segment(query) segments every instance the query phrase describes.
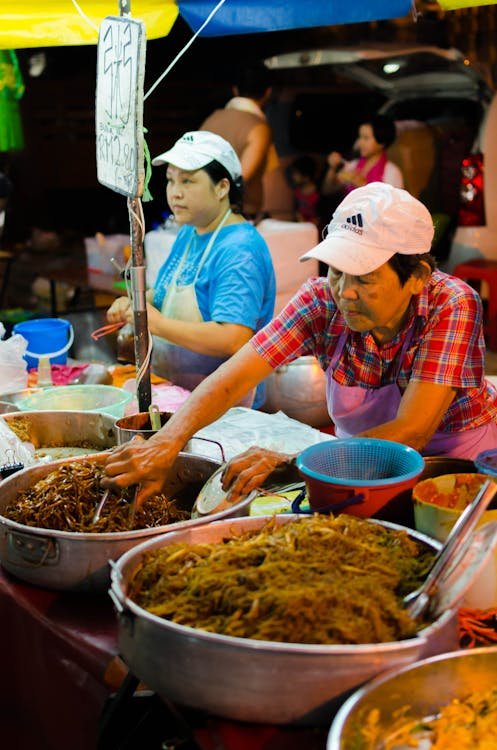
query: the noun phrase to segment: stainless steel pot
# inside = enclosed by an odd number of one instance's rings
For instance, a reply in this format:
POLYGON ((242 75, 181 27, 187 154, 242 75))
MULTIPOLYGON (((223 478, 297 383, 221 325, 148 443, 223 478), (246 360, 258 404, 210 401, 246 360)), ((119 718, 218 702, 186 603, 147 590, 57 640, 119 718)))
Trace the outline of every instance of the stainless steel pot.
POLYGON ((18 411, 2 415, 4 422, 18 433, 22 430, 22 439, 33 444, 35 451, 35 455, 39 458, 50 454, 55 459, 71 455, 71 448, 87 449, 87 453, 113 448, 117 443, 117 432, 115 426, 115 419, 108 414, 74 411, 44 411, 22 412, 18 411))
MULTIPOLYGON (((216 516, 194 519, 160 527, 123 532, 93 534, 89 533, 67 532, 36 528, 17 523, 1 515, 8 504, 14 501, 18 494, 37 482, 64 462, 60 460, 30 467, 12 475, 0 483, 0 561, 3 567, 18 578, 29 583, 53 589, 64 590, 102 591, 108 586, 109 580, 108 560, 114 560, 135 545, 171 529, 185 528, 215 520, 216 516)), ((211 458, 180 453, 170 472, 164 491, 172 497, 180 497, 184 507, 192 507, 199 490, 220 464, 211 458)), ((72 462, 91 459, 100 462, 106 458, 103 452, 94 455, 74 458, 72 462)), ((223 518, 237 512, 236 506, 216 515, 223 518)))
MULTIPOLYGON (((141 412, 118 419, 115 424, 117 435, 117 441, 119 446, 129 441, 137 435, 147 439, 156 434, 157 430, 152 429, 149 412, 141 412)), ((215 444, 219 450, 219 456, 223 463, 227 462, 222 444, 214 440, 194 435, 181 450, 186 453, 203 454, 202 447, 207 443, 215 444)), ((160 424, 161 428, 168 422, 172 415, 172 412, 159 412, 160 424)))
MULTIPOLYGON (((175 624, 150 614, 126 597, 128 584, 144 552, 178 542, 200 543, 216 541, 262 527, 268 518, 242 518, 186 529, 151 540, 128 552, 113 565, 111 593, 118 615, 120 652, 133 673, 165 699, 233 719, 254 722, 285 724, 295 722, 313 724, 327 722, 334 708, 345 699, 346 693, 385 669, 401 667, 423 657, 457 648, 457 609, 452 605, 417 637, 399 642, 358 645, 309 645, 268 642, 224 636, 175 624)), ((410 535, 433 549, 440 549, 439 543, 415 531, 409 531, 410 535)), ((277 517, 277 523, 285 523, 296 518, 290 515, 277 517)), ((375 522, 394 529, 403 528, 386 522, 375 522)))
POLYGON ((385 738, 393 729, 401 709, 406 715, 406 721, 418 722, 425 717, 436 715, 441 707, 456 698, 462 698, 474 691, 485 691, 494 687, 497 670, 497 648, 481 648, 468 651, 459 651, 430 658, 378 677, 356 692, 346 701, 334 719, 328 736, 327 750, 369 750, 372 746, 362 735, 361 729, 371 711, 379 711, 379 741, 385 738))
POLYGON ((42 388, 27 388, 22 390, 13 392, 3 393, 0 394, 0 414, 20 411, 18 404, 19 401, 26 397, 38 392, 42 388))
POLYGON ((262 409, 266 412, 272 412, 283 411, 287 416, 314 427, 319 427, 331 425, 326 403, 326 377, 316 358, 312 356, 303 356, 290 363, 277 368, 265 381, 266 387, 266 399, 262 409))

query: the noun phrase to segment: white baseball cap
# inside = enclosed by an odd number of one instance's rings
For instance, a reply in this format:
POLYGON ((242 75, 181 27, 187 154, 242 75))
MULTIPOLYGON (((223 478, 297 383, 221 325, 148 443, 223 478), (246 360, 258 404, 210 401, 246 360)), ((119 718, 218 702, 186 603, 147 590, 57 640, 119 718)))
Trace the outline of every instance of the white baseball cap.
POLYGON ((204 167, 214 160, 218 161, 228 172, 235 182, 241 175, 241 166, 238 156, 228 141, 209 131, 192 131, 186 133, 177 141, 172 148, 156 157, 151 161, 154 166, 170 163, 179 168, 188 171, 193 171, 204 167))
POLYGON ((428 209, 408 192, 381 182, 372 182, 349 193, 335 210, 324 240, 302 256, 300 260, 315 258, 345 273, 352 275, 362 275, 372 272, 388 261, 396 253, 408 255, 426 253, 430 251, 434 232, 433 222, 428 209))

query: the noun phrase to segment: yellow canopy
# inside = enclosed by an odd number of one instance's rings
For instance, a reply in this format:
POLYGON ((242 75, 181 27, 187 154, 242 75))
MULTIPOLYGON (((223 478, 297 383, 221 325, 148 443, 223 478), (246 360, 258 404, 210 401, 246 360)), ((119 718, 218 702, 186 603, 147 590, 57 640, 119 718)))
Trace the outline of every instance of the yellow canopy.
POLYGON ((496 4, 497 4, 497 0, 438 0, 438 3, 443 10, 455 10, 465 8, 496 4))
MULTIPOLYGON (((30 47, 63 46, 96 44, 98 40, 98 29, 103 18, 107 16, 119 16, 119 0, 78 0, 78 4, 90 23, 80 14, 71 0, 0 0, 0 49, 17 49, 30 47)), ((132 0, 131 5, 132 17, 145 22, 147 40, 167 36, 178 14, 178 7, 175 0, 132 0)))

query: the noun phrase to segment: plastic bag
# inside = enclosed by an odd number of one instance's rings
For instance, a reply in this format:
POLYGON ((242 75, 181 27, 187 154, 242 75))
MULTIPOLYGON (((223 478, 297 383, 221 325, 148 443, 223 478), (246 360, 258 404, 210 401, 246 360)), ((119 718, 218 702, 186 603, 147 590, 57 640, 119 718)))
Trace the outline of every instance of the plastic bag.
POLYGON ((5 333, 5 327, 0 322, 0 356, 0 393, 8 393, 18 391, 27 388, 28 375, 27 364, 23 356, 27 347, 27 341, 21 334, 15 334, 6 340, 2 340, 5 333))
POLYGON ((34 465, 36 461, 34 454, 34 446, 30 443, 23 443, 4 421, 3 418, 0 418, 0 467, 6 467, 21 463, 25 467, 34 465))
MULTIPOLYGON (((196 433, 200 437, 221 443, 227 460, 253 446, 257 446, 287 453, 298 453, 308 446, 327 440, 336 438, 291 418, 282 412, 270 414, 243 407, 232 407, 219 419, 196 433)), ((213 443, 196 440, 194 435, 187 445, 189 451, 220 460, 219 447, 213 443)))

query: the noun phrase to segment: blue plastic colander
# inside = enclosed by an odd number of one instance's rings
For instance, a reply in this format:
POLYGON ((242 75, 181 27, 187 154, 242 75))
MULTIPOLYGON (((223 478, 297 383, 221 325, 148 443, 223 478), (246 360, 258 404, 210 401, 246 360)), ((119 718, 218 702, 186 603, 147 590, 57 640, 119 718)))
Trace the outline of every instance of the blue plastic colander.
POLYGON ((373 515, 376 511, 407 488, 412 487, 424 468, 424 460, 420 453, 409 447, 393 441, 371 438, 348 438, 327 441, 310 446, 299 454, 296 461, 297 467, 305 480, 310 504, 314 509, 341 510, 349 506, 348 512, 363 516, 373 515))
POLYGON ((424 469, 424 460, 418 452, 408 446, 392 441, 370 438, 346 438, 323 442, 310 446, 297 456, 297 466, 300 471, 322 481, 348 485, 351 480, 360 485, 377 486, 417 476, 424 469))

